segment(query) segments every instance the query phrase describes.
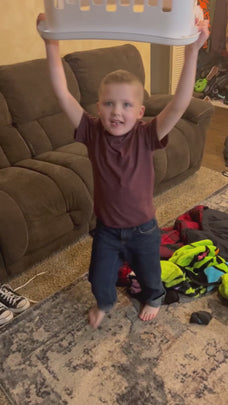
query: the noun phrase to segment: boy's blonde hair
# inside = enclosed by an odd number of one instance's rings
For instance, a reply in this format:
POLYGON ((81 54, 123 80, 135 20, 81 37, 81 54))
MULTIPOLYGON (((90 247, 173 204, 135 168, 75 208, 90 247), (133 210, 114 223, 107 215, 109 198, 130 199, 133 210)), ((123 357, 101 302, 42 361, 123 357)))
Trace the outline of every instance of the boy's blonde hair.
POLYGON ((116 70, 109 73, 101 80, 98 91, 98 96, 100 97, 102 90, 103 86, 110 84, 134 84, 138 86, 139 92, 139 96, 142 103, 143 103, 144 97, 144 89, 143 84, 137 76, 130 72, 125 70, 119 69, 120 70, 116 70))

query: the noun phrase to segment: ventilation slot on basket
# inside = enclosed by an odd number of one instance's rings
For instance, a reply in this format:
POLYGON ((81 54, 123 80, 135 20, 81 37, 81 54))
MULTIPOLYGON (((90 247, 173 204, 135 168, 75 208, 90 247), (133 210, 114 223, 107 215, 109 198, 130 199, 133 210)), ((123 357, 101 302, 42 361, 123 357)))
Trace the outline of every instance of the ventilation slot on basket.
POLYGON ((107 0, 106 9, 106 11, 111 12, 115 12, 117 8, 116 4, 116 0, 107 0))
POLYGON ((80 3, 80 10, 85 11, 89 11, 90 9, 90 0, 81 0, 80 3))
POLYGON ((163 0, 162 11, 164 12, 168 12, 172 11, 172 0, 163 0))
POLYGON ((142 14, 144 11, 144 0, 136 0, 134 1, 133 10, 134 12, 139 13, 141 12, 142 14))
POLYGON ((55 0, 54 7, 57 9, 64 9, 64 0, 55 0))

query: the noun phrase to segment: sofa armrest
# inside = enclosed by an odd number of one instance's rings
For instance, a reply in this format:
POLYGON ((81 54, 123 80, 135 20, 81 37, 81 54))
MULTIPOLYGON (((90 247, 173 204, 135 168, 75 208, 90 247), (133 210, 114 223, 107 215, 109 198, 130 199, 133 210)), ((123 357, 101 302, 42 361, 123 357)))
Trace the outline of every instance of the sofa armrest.
MULTIPOLYGON (((208 101, 203 100, 193 97, 187 109, 183 115, 183 119, 184 118, 196 124, 198 124, 203 120, 210 118, 214 110, 213 105, 208 101)), ((151 95, 145 102, 145 116, 155 116, 162 111, 172 98, 172 95, 161 95, 157 94, 155 95, 151 95)))

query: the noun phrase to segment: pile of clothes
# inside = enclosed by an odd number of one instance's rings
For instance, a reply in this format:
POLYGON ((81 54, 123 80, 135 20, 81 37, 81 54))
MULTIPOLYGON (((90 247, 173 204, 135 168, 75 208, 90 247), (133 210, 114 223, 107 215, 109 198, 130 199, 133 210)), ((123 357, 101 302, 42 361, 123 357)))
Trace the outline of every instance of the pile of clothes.
MULTIPOLYGON (((228 214, 207 207, 202 205, 198 205, 177 218, 173 226, 161 229, 161 244, 160 248, 161 266, 161 277, 167 292, 169 303, 179 300, 179 293, 192 297, 197 297, 217 288, 220 294, 224 299, 228 300, 228 214)), ((141 288, 136 278, 134 273, 127 263, 125 263, 119 270, 118 285, 126 285, 130 294, 135 297, 140 294, 141 288)))
POLYGON ((209 25, 210 33, 208 40, 200 50, 198 59, 196 80, 195 87, 195 96, 204 99, 212 99, 219 100, 225 104, 228 104, 228 58, 227 35, 228 9, 228 0, 198 0, 197 2, 203 10, 204 16, 205 19, 209 19, 210 23, 209 25))
POLYGON ((198 205, 176 218, 173 226, 164 228, 161 229, 161 244, 160 255, 162 259, 169 259, 176 250, 184 245, 206 239, 210 239, 219 248, 220 254, 224 259, 228 260, 228 215, 227 213, 209 208, 203 205, 198 205))
POLYGON ((220 57, 216 64, 211 66, 211 64, 205 66, 201 66, 201 69, 198 69, 198 73, 195 84, 194 89, 195 95, 206 100, 218 100, 228 106, 228 57, 224 58, 220 57))

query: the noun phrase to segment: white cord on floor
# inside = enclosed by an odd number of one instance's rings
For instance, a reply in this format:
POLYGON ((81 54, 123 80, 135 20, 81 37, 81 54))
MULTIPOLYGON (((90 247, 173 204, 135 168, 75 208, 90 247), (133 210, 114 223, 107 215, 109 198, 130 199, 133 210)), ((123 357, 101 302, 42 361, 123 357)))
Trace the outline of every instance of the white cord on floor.
MULTIPOLYGON (((46 271, 39 273, 34 276, 25 283, 22 285, 14 289, 14 291, 17 291, 22 288, 29 284, 29 283, 39 276, 46 274, 46 271)), ((31 303, 36 303, 39 301, 35 301, 29 298, 28 298, 31 303)))
POLYGON ((39 273, 32 277, 32 278, 22 285, 14 289, 14 291, 16 291, 24 287, 30 283, 30 282, 36 278, 41 275, 46 274, 46 271, 44 272, 39 273))

